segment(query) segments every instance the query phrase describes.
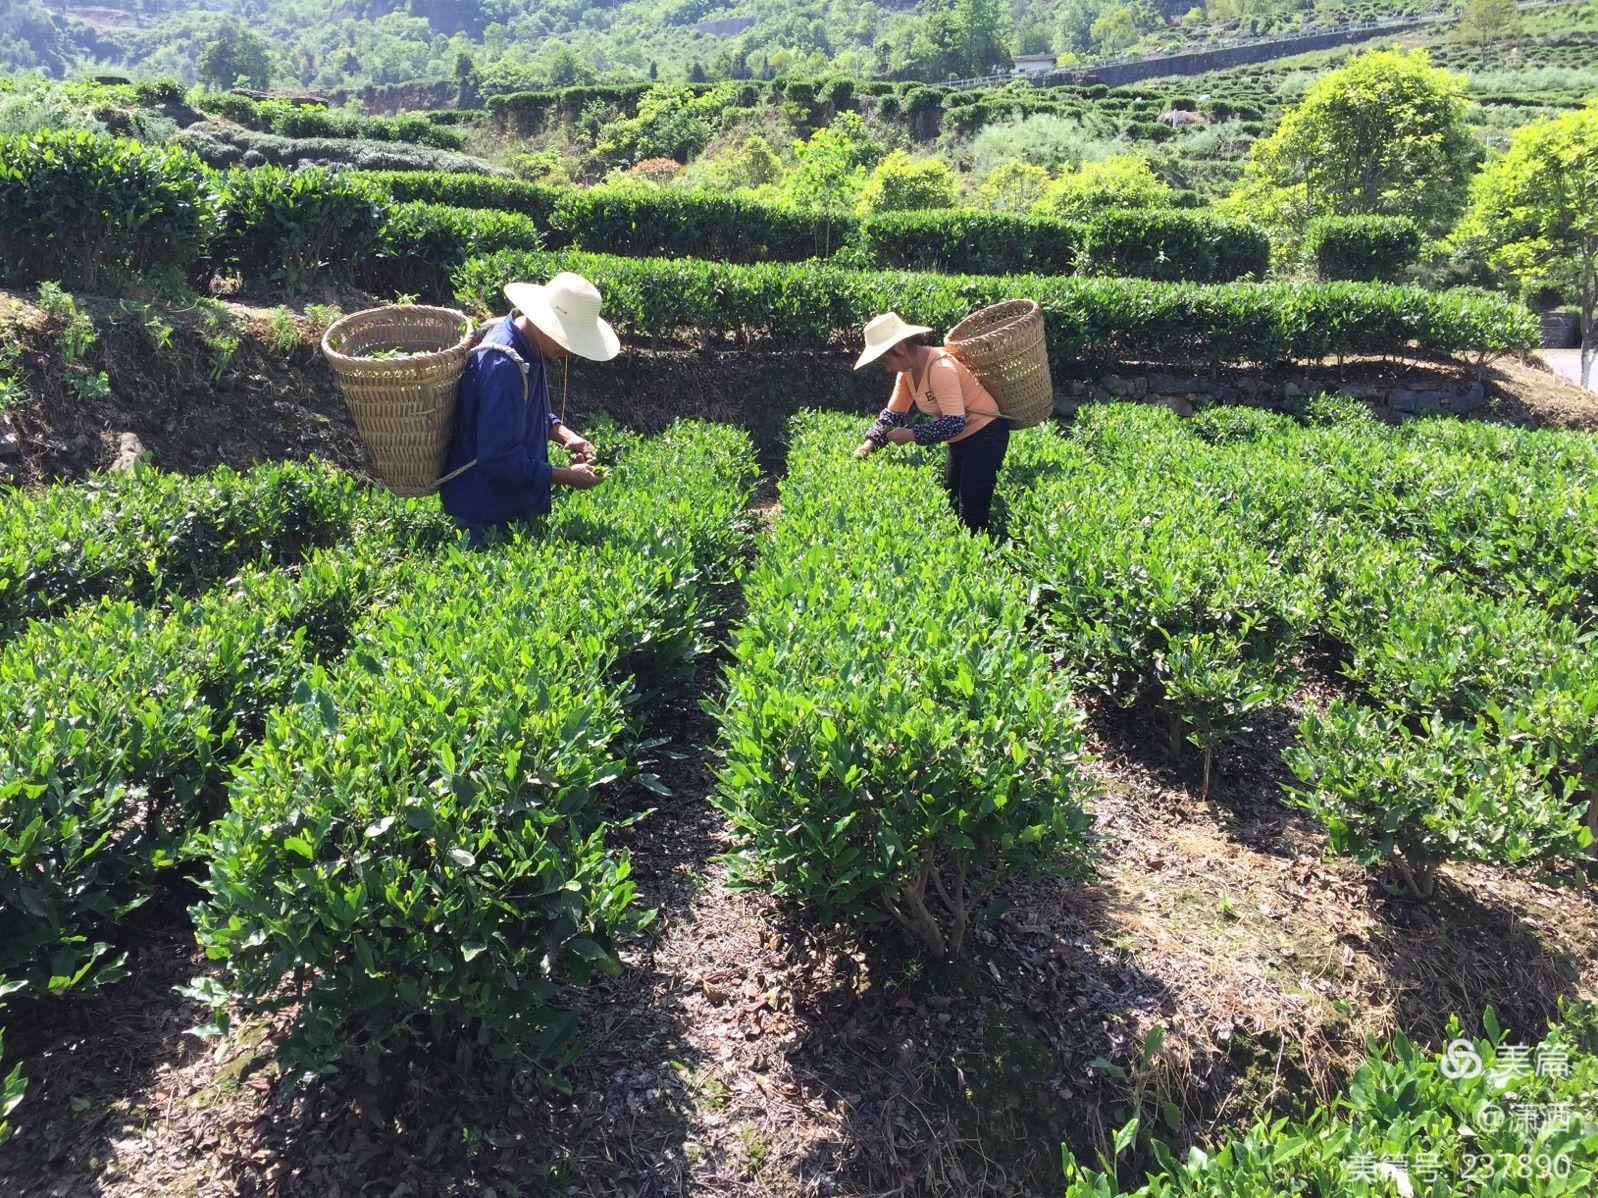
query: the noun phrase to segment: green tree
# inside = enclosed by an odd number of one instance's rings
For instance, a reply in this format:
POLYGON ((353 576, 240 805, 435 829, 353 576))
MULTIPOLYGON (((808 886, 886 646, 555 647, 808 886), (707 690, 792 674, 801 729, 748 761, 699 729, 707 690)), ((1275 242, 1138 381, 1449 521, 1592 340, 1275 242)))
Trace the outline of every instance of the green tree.
POLYGON ((481 80, 473 57, 468 51, 462 51, 457 55, 454 74, 458 90, 457 98, 459 107, 465 109, 474 109, 480 107, 482 99, 481 92, 481 80))
POLYGON ((1038 214, 1079 221, 1107 209, 1145 208, 1169 205, 1172 194, 1171 188, 1155 176, 1147 158, 1137 154, 1112 155, 1102 161, 1085 163, 1077 170, 1063 175, 1048 187, 1033 209, 1038 214))
POLYGON ((1000 165, 990 172, 976 189, 975 198, 978 206, 995 211, 1023 214, 1032 209, 1043 197, 1052 177, 1047 168, 1022 161, 1010 161, 1000 165))
POLYGON ((905 150, 894 150, 883 159, 872 172, 862 192, 860 203, 863 209, 870 212, 917 210, 953 207, 958 200, 958 182, 953 169, 939 158, 914 159, 905 150))
POLYGON ((196 76, 202 84, 214 90, 223 91, 239 85, 263 90, 268 86, 270 75, 270 61, 267 43, 260 36, 231 22, 224 25, 203 48, 196 63, 196 76))
POLYGON ((787 179, 785 189, 791 202, 807 210, 852 208, 867 184, 868 171, 881 157, 881 150, 872 140, 858 113, 843 112, 809 138, 794 144, 796 166, 787 179))
POLYGON ((1581 109, 1522 127, 1513 134, 1505 154, 1489 162, 1471 187, 1470 206, 1453 240, 1484 255, 1489 265, 1525 293, 1553 287, 1573 297, 1581 312, 1581 378, 1589 386, 1598 343, 1594 328, 1598 299, 1598 98, 1581 109))
POLYGON ((1452 34, 1453 40, 1485 50, 1501 49, 1505 44, 1516 40, 1522 35, 1524 26, 1515 0, 1469 0, 1460 14, 1458 24, 1452 34))
POLYGON ((1090 26, 1090 37, 1095 47, 1101 52, 1108 55, 1117 55, 1130 49, 1142 36, 1131 7, 1121 5, 1104 11, 1090 26))
POLYGON ((1316 216, 1369 214, 1410 217, 1429 236, 1445 235, 1463 211, 1470 179, 1483 150, 1466 123, 1465 78, 1432 66, 1427 52, 1378 50, 1359 55, 1344 67, 1319 79, 1271 135, 1251 147, 1242 185, 1222 204, 1227 209, 1271 228, 1284 248, 1296 246, 1308 221, 1316 216))
POLYGON ((1010 64, 1011 56, 1005 45, 1008 22, 1006 11, 1000 0, 953 0, 950 16, 955 70, 968 77, 983 75, 1010 64))

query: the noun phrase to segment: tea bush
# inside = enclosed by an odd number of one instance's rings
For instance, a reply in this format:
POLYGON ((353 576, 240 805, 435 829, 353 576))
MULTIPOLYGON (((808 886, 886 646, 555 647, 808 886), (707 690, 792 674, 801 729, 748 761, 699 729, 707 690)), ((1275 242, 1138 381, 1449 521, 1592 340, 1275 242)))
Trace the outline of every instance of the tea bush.
MULTIPOLYGON (((1064 441, 1022 441, 1006 469, 1032 487, 1013 498, 1010 522, 1022 566, 1034 573, 1051 565, 1036 545, 1069 546, 1076 531, 1116 548, 1080 556, 1043 591, 1046 616, 1085 610, 1073 642, 1080 661, 1115 663, 1106 681, 1124 696, 1138 680, 1193 663, 1132 639, 1162 640, 1209 610, 1202 602, 1181 602, 1174 613, 1139 606, 1159 602, 1170 577, 1238 577, 1246 594, 1219 603, 1219 618, 1253 620, 1251 603, 1265 603, 1275 615, 1255 630, 1289 629, 1260 664, 1306 642, 1334 654, 1348 687, 1343 700, 1305 716, 1288 760, 1299 780, 1290 796, 1327 825, 1333 847, 1376 869, 1391 865, 1417 895, 1431 894, 1441 865, 1450 861, 1555 869, 1587 848, 1598 820, 1598 675, 1584 649, 1595 582, 1588 550, 1598 516, 1589 496, 1598 456, 1586 439, 1428 419, 1394 431, 1324 401, 1305 405, 1303 419, 1260 412, 1209 411, 1184 424, 1159 408, 1087 409, 1064 441), (1148 575, 1101 613, 1090 605, 1095 592, 1129 555, 1148 575), (1095 514, 1124 498, 1123 524, 1101 527, 1095 514), (1141 545, 1152 545, 1150 565, 1136 561, 1141 545), (1255 575, 1233 572, 1251 559, 1255 575), (1054 542, 1035 534, 1056 527, 1054 542), (1125 659, 1105 652, 1128 645, 1125 659)), ((1196 698, 1246 719, 1253 688, 1241 653, 1236 677, 1218 669, 1196 698)), ((1154 697, 1170 709, 1163 682, 1154 697)))
POLYGON ((1264 275, 1269 242, 1251 226, 1209 214, 1175 210, 1109 213, 1086 223, 955 208, 876 212, 860 217, 846 212, 808 211, 711 191, 620 186, 561 188, 474 175, 368 172, 367 177, 387 188, 397 200, 420 200, 518 212, 533 217, 548 234, 548 246, 634 256, 680 256, 739 263, 784 262, 826 257, 851 244, 865 259, 881 266, 954 272, 1070 274, 1089 261, 1078 256, 1090 243, 1097 248, 1090 264, 1095 273, 1221 283, 1253 274, 1264 275))
POLYGON ((36 622, 0 653, 0 706, 12 714, 0 735, 0 975, 42 995, 96 986, 121 976, 121 956, 105 938, 120 920, 149 897, 154 879, 177 863, 188 837, 218 811, 225 770, 274 705, 286 700, 306 662, 338 654, 350 623, 372 599, 379 571, 339 548, 307 561, 299 575, 252 571, 203 597, 161 613, 110 599, 56 620, 36 622))
POLYGON ((1314 263, 1318 277, 1324 280, 1397 281, 1419 258, 1422 243, 1416 223, 1407 217, 1362 216, 1320 217, 1310 222, 1306 229, 1305 250, 1314 263))
POLYGON ((1262 231, 1243 222, 1205 213, 1176 209, 1127 209, 1099 213, 1086 222, 1082 243, 1089 270, 1095 274, 1177 281, 1222 283, 1250 277, 1263 280, 1269 268, 1270 241, 1262 231))
POLYGON ((211 253, 219 265, 238 270, 246 279, 272 282, 293 291, 307 291, 324 273, 347 280, 359 264, 378 253, 392 204, 381 188, 355 175, 318 168, 295 171, 272 167, 228 171, 222 178, 223 220, 211 253))
POLYGON ((459 151, 464 148, 465 136, 459 131, 433 122, 421 115, 408 113, 391 117, 370 115, 319 105, 301 104, 282 99, 257 100, 234 93, 192 93, 187 101, 200 112, 228 119, 252 130, 297 139, 320 138, 372 140, 386 142, 404 142, 436 149, 459 151))
POLYGON ((1064 679, 1030 641, 1023 586, 1003 571, 985 538, 973 538, 958 524, 929 469, 880 456, 861 464, 848 456, 862 432, 857 419, 811 413, 797 419, 778 523, 745 587, 747 614, 734 639, 726 696, 716 708, 724 757, 715 800, 736 829, 736 876, 803 905, 823 920, 865 924, 891 919, 941 957, 957 954, 1000 881, 1018 871, 1068 871, 1082 860, 1087 826, 1075 766, 1082 742, 1064 679), (910 532, 884 513, 900 513, 917 524, 910 532))
POLYGON ((58 612, 64 605, 107 596, 145 602, 166 592, 192 593, 251 563, 278 564, 297 561, 307 550, 345 538, 358 518, 357 485, 350 477, 327 467, 278 462, 239 473, 223 467, 202 476, 185 476, 148 469, 95 479, 89 485, 66 485, 7 493, 0 510, 0 631, 13 631, 25 620, 58 612))
POLYGON ((1070 437, 1033 437, 1011 466, 1031 480, 1010 498, 1005 521, 1020 569, 1036 585, 1050 642, 1083 672, 1087 681, 1123 705, 1153 704, 1167 720, 1173 747, 1184 738, 1201 750, 1205 791, 1215 748, 1250 731, 1252 718, 1284 696, 1292 680, 1289 662, 1310 596, 1303 585, 1283 576, 1271 556, 1256 545, 1223 506, 1187 483, 1182 467, 1150 471, 1149 461, 1180 457, 1183 443, 1193 439, 1164 408, 1092 407, 1081 412, 1070 437))
POLYGON ((1153 360, 1198 364, 1310 360, 1336 353, 1391 353, 1409 349, 1432 354, 1514 352, 1537 344, 1537 318, 1518 303, 1472 291, 1434 292, 1385 285, 1344 283, 1299 286, 1245 283, 1201 285, 1126 279, 1056 278, 1033 275, 971 276, 845 270, 825 263, 769 263, 743 266, 681 259, 637 259, 571 252, 543 254, 506 252, 472 260, 455 275, 457 299, 475 312, 496 309, 504 279, 547 276, 560 269, 576 270, 594 280, 605 293, 607 310, 629 335, 680 341, 686 332, 704 342, 773 343, 814 346, 857 341, 861 325, 889 308, 919 322, 946 330, 979 306, 1018 296, 1037 299, 1044 311, 1052 366, 1061 372, 1087 362, 1153 360))
MULTIPOLYGON (((1489 1009, 1483 1018, 1484 1035, 1467 1040, 1456 1017, 1450 1024, 1448 1057, 1470 1062, 1464 1077, 1400 1033, 1370 1053, 1342 1095, 1296 1119, 1272 1118, 1179 1158, 1161 1142, 1152 1142, 1153 1166, 1140 1185, 1122 1182, 1113 1156, 1095 1169, 1082 1166, 1062 1148, 1067 1198, 1274 1198, 1278 1195, 1410 1193, 1446 1198, 1485 1193, 1511 1198, 1572 1198, 1592 1192, 1598 1181, 1598 1145, 1590 1132, 1591 1095, 1598 1082, 1598 1045, 1593 1042, 1590 1012, 1577 1005, 1535 1046, 1512 1045, 1489 1009), (1520 1110, 1531 1112, 1531 1121, 1505 1116, 1520 1110)), ((1131 1142, 1139 1129, 1131 1125, 1117 1139, 1117 1149, 1131 1142)))
POLYGON ((334 138, 293 138, 251 131, 225 122, 205 121, 185 128, 173 138, 173 143, 193 153, 212 168, 255 167, 260 165, 339 167, 353 170, 466 172, 509 177, 509 172, 482 159, 457 152, 402 143, 334 138))
POLYGON ((399 203, 389 211, 380 231, 378 248, 372 258, 354 261, 351 273, 367 288, 385 294, 404 293, 428 296, 447 294, 451 274, 474 256, 503 249, 533 251, 543 248, 542 236, 531 218, 510 212, 476 210, 422 202, 399 203))
POLYGON ((83 132, 43 132, 0 137, 0 272, 11 281, 29 283, 49 279, 90 288, 149 272, 191 273, 206 246, 214 217, 212 182, 198 158, 174 147, 155 146, 83 132))
POLYGON ((1071 222, 965 209, 936 211, 889 212, 871 215, 860 222, 860 242, 866 254, 878 265, 889 268, 986 273, 1034 272, 1040 274, 1068 274, 1074 272, 1082 238, 1082 227, 1071 222))
POLYGON ((626 856, 606 846, 603 793, 625 770, 631 676, 641 664, 651 671, 696 650, 706 612, 706 585, 728 567, 753 475, 751 448, 741 431, 689 426, 625 452, 604 487, 559 504, 551 518, 480 553, 460 554, 407 573, 404 592, 360 633, 342 665, 310 674, 296 699, 272 715, 264 739, 233 776, 226 813, 206 836, 209 899, 194 910, 201 944, 226 970, 216 1000, 232 995, 252 1010, 293 1011, 282 1052, 297 1076, 359 1066, 375 1076, 385 1057, 454 1052, 464 1059, 557 1069, 573 1051, 575 1018, 558 1003, 558 988, 616 968, 615 943, 638 922, 626 856))
POLYGON ((564 190, 549 217, 554 243, 630 256, 647 255, 695 257, 748 263, 797 260, 824 256, 844 243, 855 228, 854 218, 844 214, 806 211, 710 192, 628 186, 564 190))
POLYGON ((382 187, 398 202, 419 201, 465 208, 513 212, 531 218, 540 229, 547 229, 555 206, 569 189, 531 183, 510 177, 472 173, 392 170, 361 172, 365 178, 382 187))

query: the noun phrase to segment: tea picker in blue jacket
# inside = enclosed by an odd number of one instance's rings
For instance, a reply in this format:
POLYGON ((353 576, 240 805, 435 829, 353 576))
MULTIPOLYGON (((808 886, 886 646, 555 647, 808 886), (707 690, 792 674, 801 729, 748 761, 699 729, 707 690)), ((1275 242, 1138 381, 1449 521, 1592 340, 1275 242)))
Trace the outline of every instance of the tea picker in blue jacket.
POLYGON ((550 510, 552 485, 589 489, 602 481, 594 469, 595 448, 550 411, 546 360, 567 360, 569 353, 593 361, 608 361, 619 353, 619 339, 610 325, 600 318, 602 299, 595 285, 579 275, 563 271, 544 285, 521 282, 508 284, 502 289, 513 311, 490 326, 471 356, 460 383, 455 429, 439 494, 443 508, 465 532, 472 548, 482 545, 492 531, 550 510), (555 468, 548 460, 547 443, 562 445, 571 456, 571 466, 555 468))

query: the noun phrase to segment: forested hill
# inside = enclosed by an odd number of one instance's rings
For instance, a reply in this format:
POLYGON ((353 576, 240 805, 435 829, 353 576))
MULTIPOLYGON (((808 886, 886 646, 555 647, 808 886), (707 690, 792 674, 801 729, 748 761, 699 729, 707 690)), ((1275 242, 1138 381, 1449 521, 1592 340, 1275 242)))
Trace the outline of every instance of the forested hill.
POLYGON ((331 7, 323 0, 63 0, 9 0, 0 12, 0 72, 36 70, 58 77, 102 69, 176 77, 215 85, 288 86, 321 89, 465 78, 489 94, 552 86, 654 78, 740 78, 814 74, 880 75, 933 81, 1008 68, 1013 54, 1056 53, 1070 62, 1229 37, 1265 34, 1449 7, 1451 0, 1133 0, 598 0, 346 0, 331 7))

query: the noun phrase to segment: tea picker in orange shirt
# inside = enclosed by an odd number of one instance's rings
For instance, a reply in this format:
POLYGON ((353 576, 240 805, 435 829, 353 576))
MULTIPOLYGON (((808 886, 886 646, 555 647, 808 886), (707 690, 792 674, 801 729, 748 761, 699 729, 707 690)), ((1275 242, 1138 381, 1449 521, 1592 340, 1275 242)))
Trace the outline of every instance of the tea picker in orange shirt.
POLYGON ((1009 422, 1000 414, 997 402, 971 370, 944 348, 930 344, 931 328, 908 323, 891 311, 873 318, 864 328, 866 346, 855 364, 856 371, 875 364, 897 375, 890 401, 853 455, 862 460, 891 444, 948 444, 943 483, 955 512, 972 532, 987 531, 993 493, 1010 437, 1009 422), (912 407, 929 419, 912 424, 912 407))

